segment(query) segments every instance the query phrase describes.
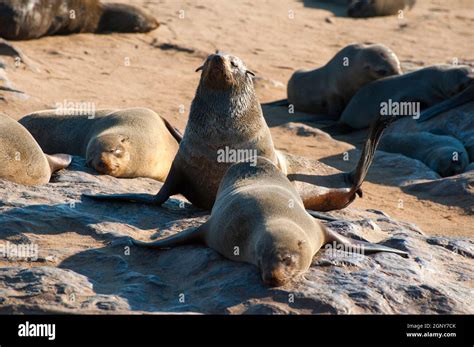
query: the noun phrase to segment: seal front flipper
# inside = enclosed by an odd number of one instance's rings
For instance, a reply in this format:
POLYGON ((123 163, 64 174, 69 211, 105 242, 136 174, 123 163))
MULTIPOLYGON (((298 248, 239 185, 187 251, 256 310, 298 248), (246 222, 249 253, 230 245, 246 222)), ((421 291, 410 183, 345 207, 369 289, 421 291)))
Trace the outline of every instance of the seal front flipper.
POLYGON ((163 185, 159 191, 156 195, 146 194, 121 194, 99 195, 83 194, 83 196, 97 200, 115 201, 128 202, 135 202, 160 206, 172 195, 179 193, 179 185, 181 182, 181 175, 179 170, 173 165, 172 166, 169 173, 163 185))
POLYGON ((325 228, 326 238, 326 243, 335 242, 347 246, 350 250, 352 246, 355 253, 359 248, 362 254, 368 254, 372 253, 383 252, 394 253, 406 258, 410 255, 407 252, 393 248, 368 242, 351 239, 347 238, 328 228, 325 228))
POLYGON ((423 122, 428 120, 438 115, 439 114, 455 108, 464 104, 471 101, 474 101, 474 82, 461 92, 452 97, 429 108, 421 112, 420 116, 417 120, 417 122, 423 122))
POLYGON ((207 222, 202 225, 196 228, 191 228, 168 237, 163 238, 152 242, 147 242, 136 240, 131 238, 132 243, 137 246, 141 247, 152 248, 168 248, 181 245, 195 243, 201 243, 205 242, 204 237, 208 226, 207 222))
POLYGON ((72 156, 71 156, 67 154, 57 154, 51 155, 45 154, 47 160, 51 170, 51 173, 68 167, 72 161, 72 156))

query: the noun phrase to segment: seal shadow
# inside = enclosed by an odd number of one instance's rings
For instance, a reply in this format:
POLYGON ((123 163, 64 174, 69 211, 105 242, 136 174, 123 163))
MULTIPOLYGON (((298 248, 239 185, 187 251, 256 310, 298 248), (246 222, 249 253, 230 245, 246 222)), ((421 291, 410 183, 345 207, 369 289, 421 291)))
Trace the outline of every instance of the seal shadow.
POLYGON ((347 1, 345 0, 299 0, 303 3, 304 7, 309 8, 325 10, 333 13, 337 17, 347 17, 347 5, 346 7, 347 1))
POLYGON ((101 294, 119 296, 126 300, 132 310, 152 312, 197 312, 209 314, 221 314, 230 313, 228 308, 241 304, 246 301, 277 296, 281 302, 288 298, 288 293, 279 289, 272 289, 264 286, 257 268, 252 265, 228 260, 206 246, 182 246, 167 250, 157 250, 134 247, 125 239, 104 247, 92 249, 77 253, 65 259, 59 264, 59 268, 68 269, 87 277, 92 284, 95 292, 101 294))

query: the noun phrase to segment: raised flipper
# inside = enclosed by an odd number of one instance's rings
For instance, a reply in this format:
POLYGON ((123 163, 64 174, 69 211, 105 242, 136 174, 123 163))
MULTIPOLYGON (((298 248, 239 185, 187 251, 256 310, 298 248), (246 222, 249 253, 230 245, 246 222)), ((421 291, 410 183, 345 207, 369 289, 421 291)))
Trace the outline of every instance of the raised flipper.
POLYGON ((369 168, 373 160, 377 146, 384 130, 395 120, 395 117, 379 116, 372 124, 369 131, 369 135, 365 143, 358 163, 355 169, 349 173, 348 178, 352 185, 350 188, 328 189, 326 193, 321 193, 320 190, 313 194, 310 192, 302 196, 303 202, 306 209, 317 211, 327 211, 341 209, 349 205, 355 199, 356 195, 362 196, 362 192, 360 188, 367 174, 369 168))
POLYGON ((152 242, 147 242, 136 240, 132 238, 131 240, 133 244, 140 247, 155 248, 169 248, 182 245, 194 243, 204 243, 204 236, 207 229, 207 222, 202 225, 196 228, 191 228, 168 237, 163 238, 152 242))
POLYGON ((360 251, 361 254, 367 254, 381 252, 385 252, 394 253, 399 255, 403 257, 408 257, 409 255, 407 252, 393 248, 377 244, 347 238, 328 228, 325 228, 326 236, 326 243, 330 243, 335 242, 347 246, 348 251, 350 251, 352 245, 354 252, 360 251))
POLYGON ((176 128, 169 123, 165 118, 161 117, 165 124, 165 125, 172 136, 176 139, 178 143, 180 143, 183 137, 182 133, 176 128))
POLYGON ((169 173, 163 185, 160 190, 156 195, 146 194, 117 194, 99 195, 83 194, 83 196, 96 200, 115 201, 124 202, 141 203, 153 205, 160 206, 172 195, 179 193, 179 185, 181 181, 181 173, 178 171, 173 164, 169 173))
POLYGON ((474 101, 474 81, 466 88, 461 92, 450 98, 433 106, 428 108, 421 112, 420 116, 417 120, 417 122, 423 122, 428 120, 438 115, 439 114, 455 108, 464 104, 468 102, 474 101))
POLYGON ((51 172, 52 173, 61 169, 67 168, 70 164, 72 160, 72 156, 67 154, 59 154, 49 155, 45 154, 49 164, 51 172))

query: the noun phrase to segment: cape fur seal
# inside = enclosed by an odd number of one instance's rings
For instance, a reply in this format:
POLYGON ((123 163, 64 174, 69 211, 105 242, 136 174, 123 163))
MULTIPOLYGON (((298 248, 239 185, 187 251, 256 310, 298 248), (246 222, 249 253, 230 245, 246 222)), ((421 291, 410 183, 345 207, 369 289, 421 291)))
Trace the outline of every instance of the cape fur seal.
POLYGON ((64 111, 49 110, 32 113, 22 118, 19 122, 28 129, 44 151, 48 153, 64 152, 70 154, 85 157, 88 165, 101 173, 123 178, 138 177, 148 177, 164 181, 169 171, 174 157, 178 149, 181 136, 167 121, 151 110, 144 108, 131 108, 120 110, 101 110, 90 114, 74 115, 64 111))
POLYGON ((360 89, 353 97, 339 119, 339 123, 347 125, 352 128, 359 129, 366 128, 381 112, 385 106, 388 113, 392 112, 390 105, 398 107, 395 116, 418 116, 425 119, 424 114, 414 114, 415 109, 423 110, 453 97, 453 99, 438 106, 435 112, 426 111, 432 116, 472 100, 472 91, 469 87, 473 84, 474 77, 469 66, 435 65, 401 75, 387 77, 370 83, 360 89), (410 114, 403 114, 406 110, 410 114))
MULTIPOLYGON (((271 160, 285 175, 291 170, 283 153, 275 150, 269 129, 264 119, 261 108, 255 93, 251 73, 239 58, 221 53, 217 53, 209 56, 203 66, 196 70, 202 70, 200 82, 194 98, 184 136, 165 183, 156 195, 140 194, 84 195, 98 200, 109 200, 135 202, 162 205, 171 195, 182 194, 195 206, 205 209, 211 209, 214 204, 220 182, 226 171, 237 160, 222 159, 219 154, 242 152, 246 155, 243 160, 253 160, 259 155, 271 160)), ((303 200, 307 209, 325 211, 343 208, 352 202, 357 195, 361 195, 360 187, 371 163, 379 139, 385 127, 393 120, 389 117, 375 121, 364 149, 363 154, 355 170, 340 179, 347 181, 348 188, 332 189, 325 189, 324 195, 318 187, 314 191, 304 195, 303 200)))
POLYGON ((449 136, 435 134, 425 131, 420 132, 408 133, 393 133, 387 134, 383 137, 379 146, 380 150, 393 153, 399 153, 411 158, 421 161, 443 177, 452 176, 464 172, 469 163, 468 153, 461 142, 453 137, 449 136))
POLYGON ((386 251, 406 256, 406 252, 384 246, 348 239, 325 227, 306 212, 302 201, 297 192, 285 175, 266 158, 258 157, 255 166, 250 163, 238 163, 231 166, 223 178, 209 220, 198 228, 192 229, 149 243, 133 240, 135 245, 156 248, 165 248, 195 242, 204 243, 228 259, 249 263, 258 267, 265 284, 272 286, 281 286, 309 269, 313 257, 324 244, 335 242, 347 245, 349 249, 363 253, 386 251))
POLYGON ((327 115, 338 118, 353 95, 362 87, 370 82, 384 77, 401 74, 400 62, 394 52, 382 44, 351 44, 339 51, 325 66, 312 70, 298 70, 291 77, 287 86, 288 103, 294 105, 295 109, 303 112, 327 115))
POLYGON ((27 130, 20 124, 6 115, 0 114, 0 158, 1 162, 0 169, 0 178, 25 185, 39 185, 48 183, 53 172, 68 167, 73 157, 65 154, 45 155, 38 144, 27 130))
POLYGON ((155 18, 138 8, 130 5, 109 3, 103 4, 96 0, 0 0, 0 37, 12 40, 20 40, 33 39, 49 35, 94 32, 100 33, 105 32, 146 32, 156 29, 159 25, 155 18))
POLYGON ((383 16, 395 15, 399 13, 399 11, 403 10, 407 7, 412 8, 415 4, 417 0, 349 0, 348 3, 347 14, 351 17, 364 18, 368 17, 383 16))

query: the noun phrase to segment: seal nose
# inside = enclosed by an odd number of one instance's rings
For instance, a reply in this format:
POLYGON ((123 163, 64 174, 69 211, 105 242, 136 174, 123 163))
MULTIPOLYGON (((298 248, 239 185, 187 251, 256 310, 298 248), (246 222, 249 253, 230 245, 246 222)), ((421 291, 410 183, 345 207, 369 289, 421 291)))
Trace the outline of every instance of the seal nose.
POLYGON ((267 285, 271 287, 276 287, 284 285, 286 282, 283 269, 280 267, 277 268, 267 272, 264 272, 262 275, 263 282, 267 285))

